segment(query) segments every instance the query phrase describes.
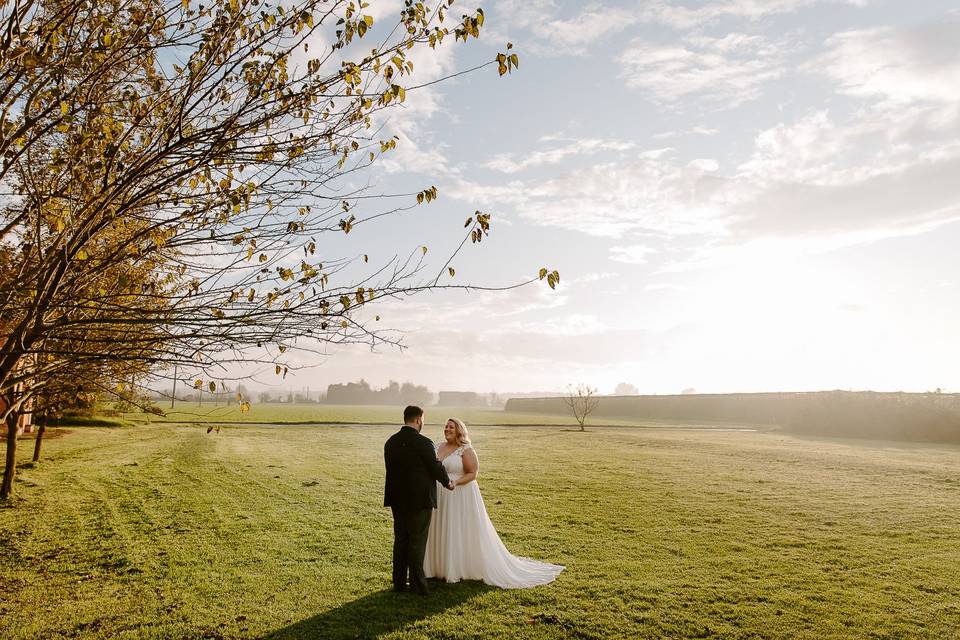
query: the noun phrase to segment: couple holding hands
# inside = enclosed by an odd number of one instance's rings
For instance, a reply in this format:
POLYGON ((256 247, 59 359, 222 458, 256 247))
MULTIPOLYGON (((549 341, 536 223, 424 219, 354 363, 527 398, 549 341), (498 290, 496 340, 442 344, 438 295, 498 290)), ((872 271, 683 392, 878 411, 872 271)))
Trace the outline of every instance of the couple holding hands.
POLYGON ((514 556, 506 549, 489 518, 476 480, 479 469, 479 461, 464 423, 456 418, 449 418, 444 427, 443 439, 435 443, 421 433, 424 413, 420 407, 408 406, 404 411, 404 426, 388 439, 384 447, 386 474, 384 506, 391 507, 394 522, 393 583, 396 592, 410 589, 421 595, 428 595, 427 577, 454 582, 462 580, 481 580, 488 584, 504 588, 528 588, 552 582, 565 567, 514 556))

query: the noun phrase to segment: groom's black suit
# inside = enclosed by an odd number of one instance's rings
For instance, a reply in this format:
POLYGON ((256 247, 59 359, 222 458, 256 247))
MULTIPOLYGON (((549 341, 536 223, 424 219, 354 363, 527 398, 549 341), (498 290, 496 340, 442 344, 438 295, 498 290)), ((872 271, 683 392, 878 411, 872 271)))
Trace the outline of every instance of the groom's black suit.
POLYGON ((420 593, 428 593, 423 564, 432 511, 437 505, 437 481, 447 486, 449 479, 443 466, 437 459, 432 442, 413 427, 406 425, 385 442, 384 453, 386 472, 384 506, 391 506, 394 522, 393 572, 394 589, 402 590, 406 587, 408 569, 411 586, 420 593))

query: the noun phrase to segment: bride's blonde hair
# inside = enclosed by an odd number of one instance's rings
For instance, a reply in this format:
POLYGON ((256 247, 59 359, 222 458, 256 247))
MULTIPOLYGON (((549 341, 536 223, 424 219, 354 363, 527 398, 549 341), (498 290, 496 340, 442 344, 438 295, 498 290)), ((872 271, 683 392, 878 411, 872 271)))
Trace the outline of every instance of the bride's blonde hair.
POLYGON ((470 444, 471 442, 468 431, 464 423, 461 419, 451 417, 447 419, 455 424, 456 441, 458 445, 463 446, 470 444))

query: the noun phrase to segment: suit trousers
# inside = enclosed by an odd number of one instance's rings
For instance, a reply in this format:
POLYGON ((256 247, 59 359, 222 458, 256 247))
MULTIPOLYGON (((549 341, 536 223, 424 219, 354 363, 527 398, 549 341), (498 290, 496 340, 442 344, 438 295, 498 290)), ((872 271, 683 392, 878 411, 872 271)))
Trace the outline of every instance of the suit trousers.
POLYGON ((393 569, 393 584, 395 590, 402 590, 406 587, 408 572, 410 585, 416 592, 426 594, 428 589, 423 567, 428 535, 433 509, 400 509, 392 507, 394 526, 393 569))

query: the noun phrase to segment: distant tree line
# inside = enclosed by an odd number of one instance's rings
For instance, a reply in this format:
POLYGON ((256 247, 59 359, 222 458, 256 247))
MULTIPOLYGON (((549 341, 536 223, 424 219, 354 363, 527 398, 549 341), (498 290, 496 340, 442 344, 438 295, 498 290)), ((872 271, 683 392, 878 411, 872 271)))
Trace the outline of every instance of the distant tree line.
POLYGON ((316 404, 320 403, 339 404, 384 405, 414 404, 465 407, 502 407, 507 399, 502 394, 467 391, 444 391, 434 392, 426 386, 407 382, 390 381, 385 387, 375 388, 362 378, 359 382, 348 382, 328 385, 326 391, 312 391, 306 386, 298 390, 286 389, 265 389, 252 391, 240 382, 234 387, 227 383, 219 383, 217 390, 212 392, 205 388, 195 389, 188 386, 174 393, 172 388, 144 394, 142 402, 151 402, 166 406, 172 406, 179 402, 207 404, 213 405, 233 403, 236 394, 240 394, 245 398, 252 398, 260 404, 278 403, 301 404, 316 404))
POLYGON ((362 378, 359 382, 349 382, 341 384, 332 384, 327 387, 326 402, 330 404, 390 405, 406 405, 411 404, 428 405, 433 403, 434 395, 426 386, 418 385, 409 382, 399 383, 391 380, 388 385, 380 389, 374 389, 362 378))
POLYGON ((319 397, 307 391, 290 391, 278 390, 276 391, 260 391, 257 395, 258 402, 262 404, 273 403, 306 404, 323 402, 324 399, 321 393, 319 397))
MULTIPOLYGON (((287 390, 262 390, 255 394, 256 399, 260 404, 273 403, 283 403, 306 404, 313 403, 379 405, 396 405, 413 403, 423 405, 430 405, 464 407, 502 407, 506 400, 501 394, 466 391, 444 391, 434 392, 425 386, 407 382, 390 381, 386 387, 375 388, 362 378, 361 381, 332 384, 328 386, 325 392, 311 393, 308 388, 299 391, 287 390)), ((191 395, 187 398, 195 400, 195 395, 191 395)))
POLYGON ((814 394, 798 405, 784 421, 784 427, 791 432, 822 436, 951 443, 960 443, 960 395, 937 393, 912 394, 906 393, 831 392, 814 394))
MULTIPOLYGON (((927 442, 960 443, 960 394, 932 393, 894 393, 830 391, 802 393, 707 394, 693 394, 652 396, 602 396, 592 414, 595 419, 610 418, 630 418, 644 420, 704 421, 776 426, 793 433, 833 437, 860 438, 927 442)), ((510 398, 505 407, 506 411, 554 414, 565 414, 570 411, 562 398, 510 398)))

